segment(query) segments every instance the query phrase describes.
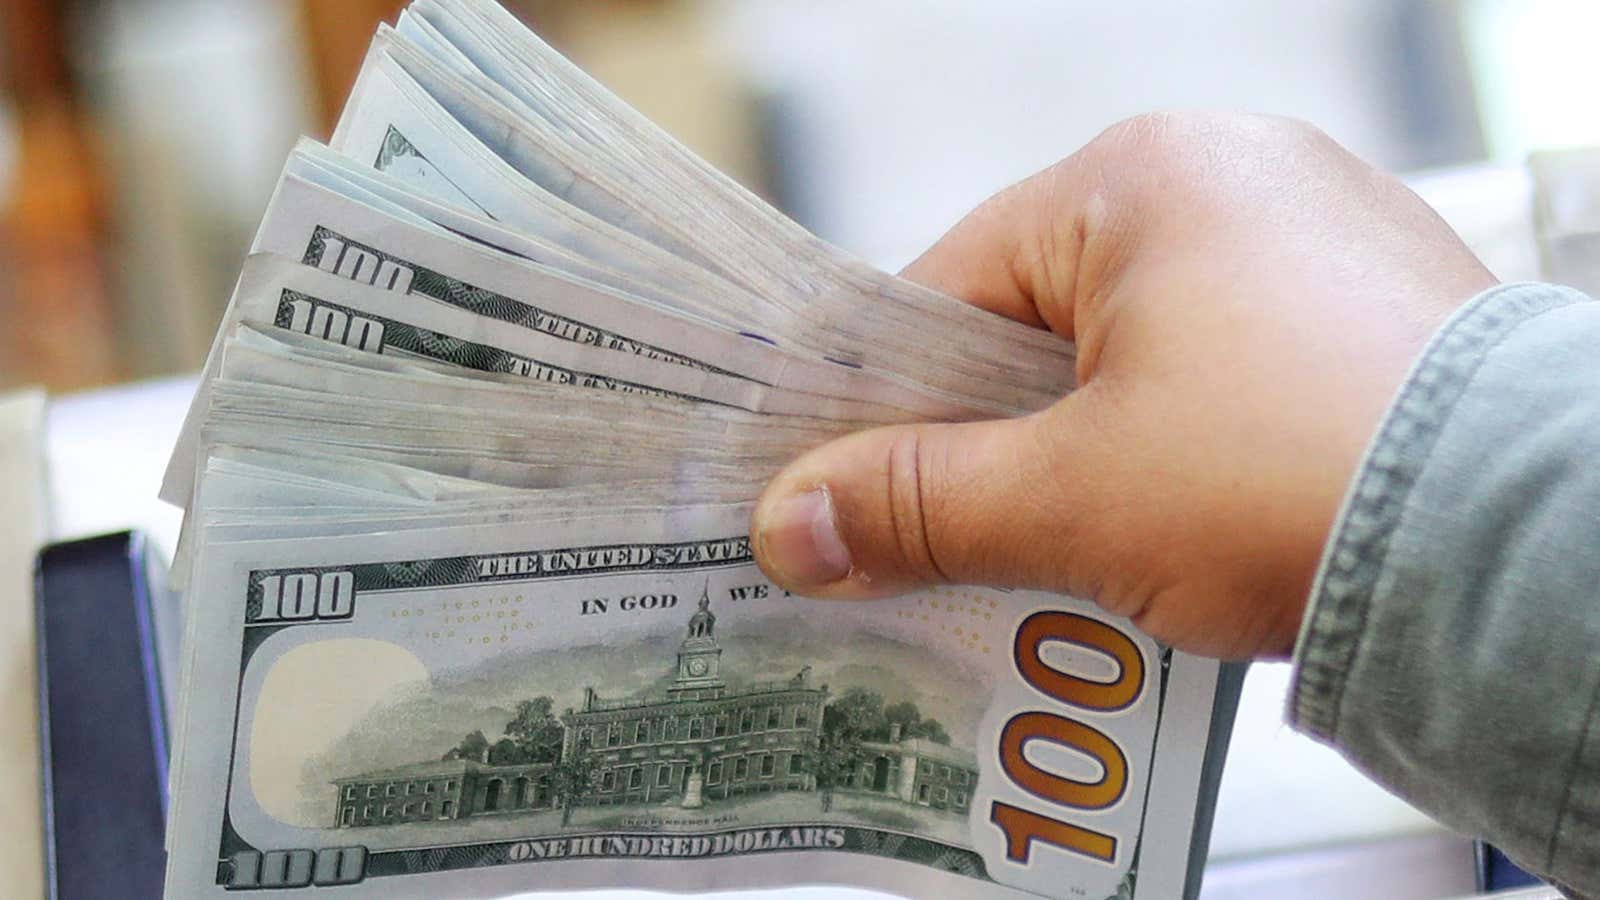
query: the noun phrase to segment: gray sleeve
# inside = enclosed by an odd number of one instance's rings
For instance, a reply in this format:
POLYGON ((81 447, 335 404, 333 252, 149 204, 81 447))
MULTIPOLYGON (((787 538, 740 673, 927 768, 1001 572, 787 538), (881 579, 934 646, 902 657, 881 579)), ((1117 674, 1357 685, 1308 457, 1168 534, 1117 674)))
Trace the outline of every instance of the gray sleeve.
POLYGON ((1600 459, 1600 304, 1570 289, 1524 283, 1499 287, 1476 298, 1444 324, 1415 365, 1367 451, 1327 543, 1297 644, 1288 718, 1295 727, 1336 747, 1370 775, 1451 827, 1490 839, 1516 861, 1579 894, 1600 894, 1600 459))

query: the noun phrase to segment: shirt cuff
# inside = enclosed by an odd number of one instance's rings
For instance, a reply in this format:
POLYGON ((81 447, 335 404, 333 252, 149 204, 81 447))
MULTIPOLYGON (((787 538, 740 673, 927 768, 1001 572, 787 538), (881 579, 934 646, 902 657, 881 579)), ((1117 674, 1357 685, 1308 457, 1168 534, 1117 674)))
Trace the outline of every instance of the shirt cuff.
POLYGON ((1526 868, 1595 890, 1600 874, 1600 714, 1600 347, 1600 305, 1573 289, 1516 283, 1486 291, 1461 308, 1436 333, 1408 375, 1366 451, 1326 544, 1295 650, 1288 718, 1292 726, 1336 747, 1368 774, 1454 829, 1488 837, 1526 868))
POLYGON ((1366 633, 1373 594, 1409 497, 1450 414, 1490 350, 1504 341, 1519 325, 1545 312, 1590 299, 1571 289, 1533 283, 1502 285, 1480 294, 1455 313, 1432 338, 1412 368, 1368 448, 1347 493, 1324 550, 1293 655, 1295 675, 1289 700, 1288 719, 1296 728, 1326 742, 1335 743, 1348 676, 1366 633))

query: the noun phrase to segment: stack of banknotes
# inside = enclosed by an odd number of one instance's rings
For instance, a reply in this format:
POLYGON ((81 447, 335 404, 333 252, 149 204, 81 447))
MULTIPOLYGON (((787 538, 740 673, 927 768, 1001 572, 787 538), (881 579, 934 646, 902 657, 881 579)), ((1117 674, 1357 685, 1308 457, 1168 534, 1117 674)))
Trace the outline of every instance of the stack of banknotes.
POLYGON ((187 510, 173 575, 188 596, 168 829, 169 895, 475 897, 608 886, 692 890, 836 883, 923 897, 1178 897, 1195 891, 1228 705, 1217 664, 1176 653, 1083 601, 1036 593, 955 586, 870 604, 837 604, 788 596, 755 567, 747 534, 751 504, 767 479, 800 452, 846 432, 883 423, 1013 416, 1042 408, 1072 388, 1072 345, 876 270, 812 236, 669 138, 488 0, 419 0, 376 36, 330 147, 305 141, 292 152, 221 325, 162 492, 187 510))

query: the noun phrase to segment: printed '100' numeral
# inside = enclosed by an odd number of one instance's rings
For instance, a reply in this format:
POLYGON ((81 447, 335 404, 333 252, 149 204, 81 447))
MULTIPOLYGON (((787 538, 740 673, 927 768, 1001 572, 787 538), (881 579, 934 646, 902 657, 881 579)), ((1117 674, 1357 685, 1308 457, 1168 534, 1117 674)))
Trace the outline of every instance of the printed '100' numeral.
MULTIPOLYGON (((1068 706, 1094 713, 1114 712, 1131 706, 1142 694, 1145 677, 1143 657, 1130 637, 1107 623, 1081 615, 1057 611, 1043 611, 1030 616, 1019 627, 1014 644, 1014 661, 1020 675, 1030 686, 1068 706), (1109 681, 1090 680, 1055 669, 1043 660, 1040 648, 1049 641, 1074 644, 1110 657, 1118 665, 1115 677, 1109 681)), ((1002 729, 999 748, 1002 769, 1013 784, 1032 795, 1067 810, 1101 810, 1115 805, 1125 794, 1129 777, 1126 755, 1114 740, 1090 724, 1051 712, 1027 711, 1012 717, 1002 729), (1043 768, 1028 759, 1025 750, 1033 740, 1054 744, 1093 759, 1101 768, 1101 777, 1093 782, 1077 780, 1043 768)), ((1035 842, 1042 842, 1107 863, 1115 859, 1117 838, 1049 815, 994 800, 990 818, 1005 833, 1008 859, 1026 865, 1035 842)))
POLYGON ((353 613, 355 591, 353 573, 344 570, 334 572, 274 574, 265 576, 260 580, 261 596, 260 612, 250 621, 255 622, 318 619, 348 619, 353 613))
POLYGON ((317 268, 359 282, 402 294, 409 293, 415 274, 414 270, 357 245, 353 245, 324 233, 321 253, 317 260, 317 268))
POLYGON ((291 330, 368 352, 383 352, 384 323, 359 315, 353 315, 343 310, 315 303, 308 299, 297 298, 289 301, 291 330))
POLYGON ((226 887, 230 889, 261 889, 306 887, 313 884, 323 886, 354 884, 363 881, 368 850, 363 846, 310 850, 238 851, 231 857, 226 887))

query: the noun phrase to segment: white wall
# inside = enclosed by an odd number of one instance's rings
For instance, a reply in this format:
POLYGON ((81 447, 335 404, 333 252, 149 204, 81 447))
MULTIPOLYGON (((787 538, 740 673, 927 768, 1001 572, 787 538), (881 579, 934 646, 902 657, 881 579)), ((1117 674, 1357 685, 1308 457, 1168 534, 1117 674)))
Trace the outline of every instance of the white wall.
POLYGON ((1413 165, 1397 22, 1407 4, 1386 0, 1055 0, 720 0, 727 44, 777 97, 783 122, 784 173, 801 187, 790 195, 799 217, 820 233, 884 266, 897 267, 910 259, 983 196, 1067 154, 1113 122, 1141 111, 1178 107, 1228 107, 1297 115, 1314 121, 1361 154, 1389 167, 1413 165))

